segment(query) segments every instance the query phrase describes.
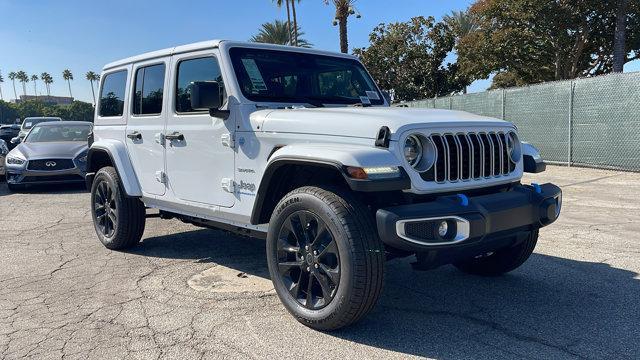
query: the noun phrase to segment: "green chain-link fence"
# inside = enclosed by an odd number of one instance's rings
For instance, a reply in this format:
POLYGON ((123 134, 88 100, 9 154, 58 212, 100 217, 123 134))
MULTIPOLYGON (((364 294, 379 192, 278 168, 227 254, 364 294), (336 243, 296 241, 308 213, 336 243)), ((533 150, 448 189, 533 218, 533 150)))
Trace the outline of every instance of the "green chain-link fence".
POLYGON ((640 171, 640 72, 635 73, 615 74, 593 78, 554 82, 524 87, 408 102, 407 106, 461 110, 485 116, 505 119, 516 124, 519 130, 520 138, 535 145, 547 161, 558 163, 640 171))

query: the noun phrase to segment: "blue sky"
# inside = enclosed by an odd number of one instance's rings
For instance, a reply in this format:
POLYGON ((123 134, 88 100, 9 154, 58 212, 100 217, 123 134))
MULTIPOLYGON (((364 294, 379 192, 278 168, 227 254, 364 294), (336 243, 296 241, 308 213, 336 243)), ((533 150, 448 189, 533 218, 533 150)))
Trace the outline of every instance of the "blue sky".
MULTIPOLYGON (((99 72, 105 63, 144 52, 209 39, 247 40, 258 31, 260 24, 277 19, 286 19, 285 9, 279 9, 269 0, 172 0, 112 0, 101 2, 86 0, 0 0, 0 69, 5 79, 2 89, 5 99, 13 96, 12 86, 7 77, 9 71, 25 70, 30 75, 48 72, 53 76, 52 95, 68 95, 67 85, 62 79, 61 73, 66 67, 72 71, 75 79, 71 84, 73 95, 80 100, 92 101, 91 89, 84 75, 89 70, 99 72)), ((394 1, 374 0, 359 0, 355 6, 362 15, 361 19, 350 18, 349 29, 350 48, 367 46, 369 32, 380 22, 405 21, 416 15, 441 17, 451 11, 467 8, 472 0, 398 0, 394 1)), ((331 25, 334 14, 332 7, 324 5, 322 0, 304 0, 297 6, 299 23, 305 33, 305 38, 320 49, 339 51, 337 28, 331 25)), ((489 81, 480 81, 472 84, 471 91, 483 91, 488 85, 489 81)), ((33 95, 33 84, 29 82, 27 92, 33 95)), ((38 93, 44 93, 44 87, 38 81, 38 93)), ((640 69, 640 64, 634 64, 629 70, 640 69)), ((17 84, 18 95, 22 88, 17 84)))

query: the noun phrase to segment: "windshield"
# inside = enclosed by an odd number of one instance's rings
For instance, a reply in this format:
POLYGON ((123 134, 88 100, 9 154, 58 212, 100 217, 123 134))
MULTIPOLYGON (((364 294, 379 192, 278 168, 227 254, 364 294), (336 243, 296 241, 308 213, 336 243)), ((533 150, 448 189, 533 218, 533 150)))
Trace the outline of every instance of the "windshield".
POLYGON ((22 129, 27 130, 40 123, 44 122, 55 121, 59 121, 59 119, 39 118, 34 118, 30 119, 28 118, 26 119, 25 119, 22 125, 22 129))
POLYGON ((231 48, 230 55, 235 73, 244 96, 251 101, 308 103, 319 106, 323 104, 345 104, 382 105, 384 101, 373 81, 359 62, 354 59, 285 51, 244 48, 231 48))
POLYGON ((77 125, 53 125, 37 126, 32 129, 24 141, 30 143, 49 142, 84 141, 87 141, 91 129, 91 125, 77 125))

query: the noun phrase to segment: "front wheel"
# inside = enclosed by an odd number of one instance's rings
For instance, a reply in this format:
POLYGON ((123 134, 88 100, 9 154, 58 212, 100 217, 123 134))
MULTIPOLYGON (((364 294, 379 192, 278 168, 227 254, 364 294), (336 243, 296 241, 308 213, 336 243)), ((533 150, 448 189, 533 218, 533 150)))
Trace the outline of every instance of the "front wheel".
POLYGON ((91 194, 92 216, 95 229, 99 239, 105 247, 114 250, 126 249, 136 245, 142 237, 145 225, 145 206, 139 199, 127 197, 120 184, 120 179, 114 167, 104 167, 97 172, 91 187, 91 194))
POLYGON ((270 275, 277 293, 284 306, 301 323, 319 330, 334 330, 356 322, 373 308, 381 292, 383 281, 384 253, 382 243, 378 237, 370 215, 365 207, 348 193, 337 189, 325 189, 317 187, 302 187, 289 193, 280 201, 271 217, 267 241, 267 257, 270 275))
POLYGON ((516 269, 524 263, 531 255, 537 243, 538 235, 538 230, 530 232, 525 240, 514 246, 498 250, 492 254, 488 256, 468 260, 460 262, 454 264, 457 268, 464 272, 475 275, 488 276, 498 276, 516 269))

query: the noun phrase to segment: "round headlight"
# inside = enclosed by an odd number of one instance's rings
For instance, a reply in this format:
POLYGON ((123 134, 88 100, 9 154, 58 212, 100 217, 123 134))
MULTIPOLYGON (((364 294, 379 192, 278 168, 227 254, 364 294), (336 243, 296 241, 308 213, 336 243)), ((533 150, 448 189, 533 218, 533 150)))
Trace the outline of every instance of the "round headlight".
POLYGON ((434 165, 436 154, 436 150, 434 144, 430 139, 421 134, 413 134, 406 137, 404 148, 404 156, 408 163, 417 171, 421 173, 428 171, 434 165))
POLYGON ((404 146, 404 156, 407 161, 411 166, 415 166, 420 160, 422 156, 423 151, 422 144, 416 135, 411 135, 406 138, 404 146))
POLYGON ((515 132, 509 132, 506 137, 506 142, 507 150, 509 157, 512 162, 516 163, 520 160, 521 154, 521 148, 519 140, 515 132))

